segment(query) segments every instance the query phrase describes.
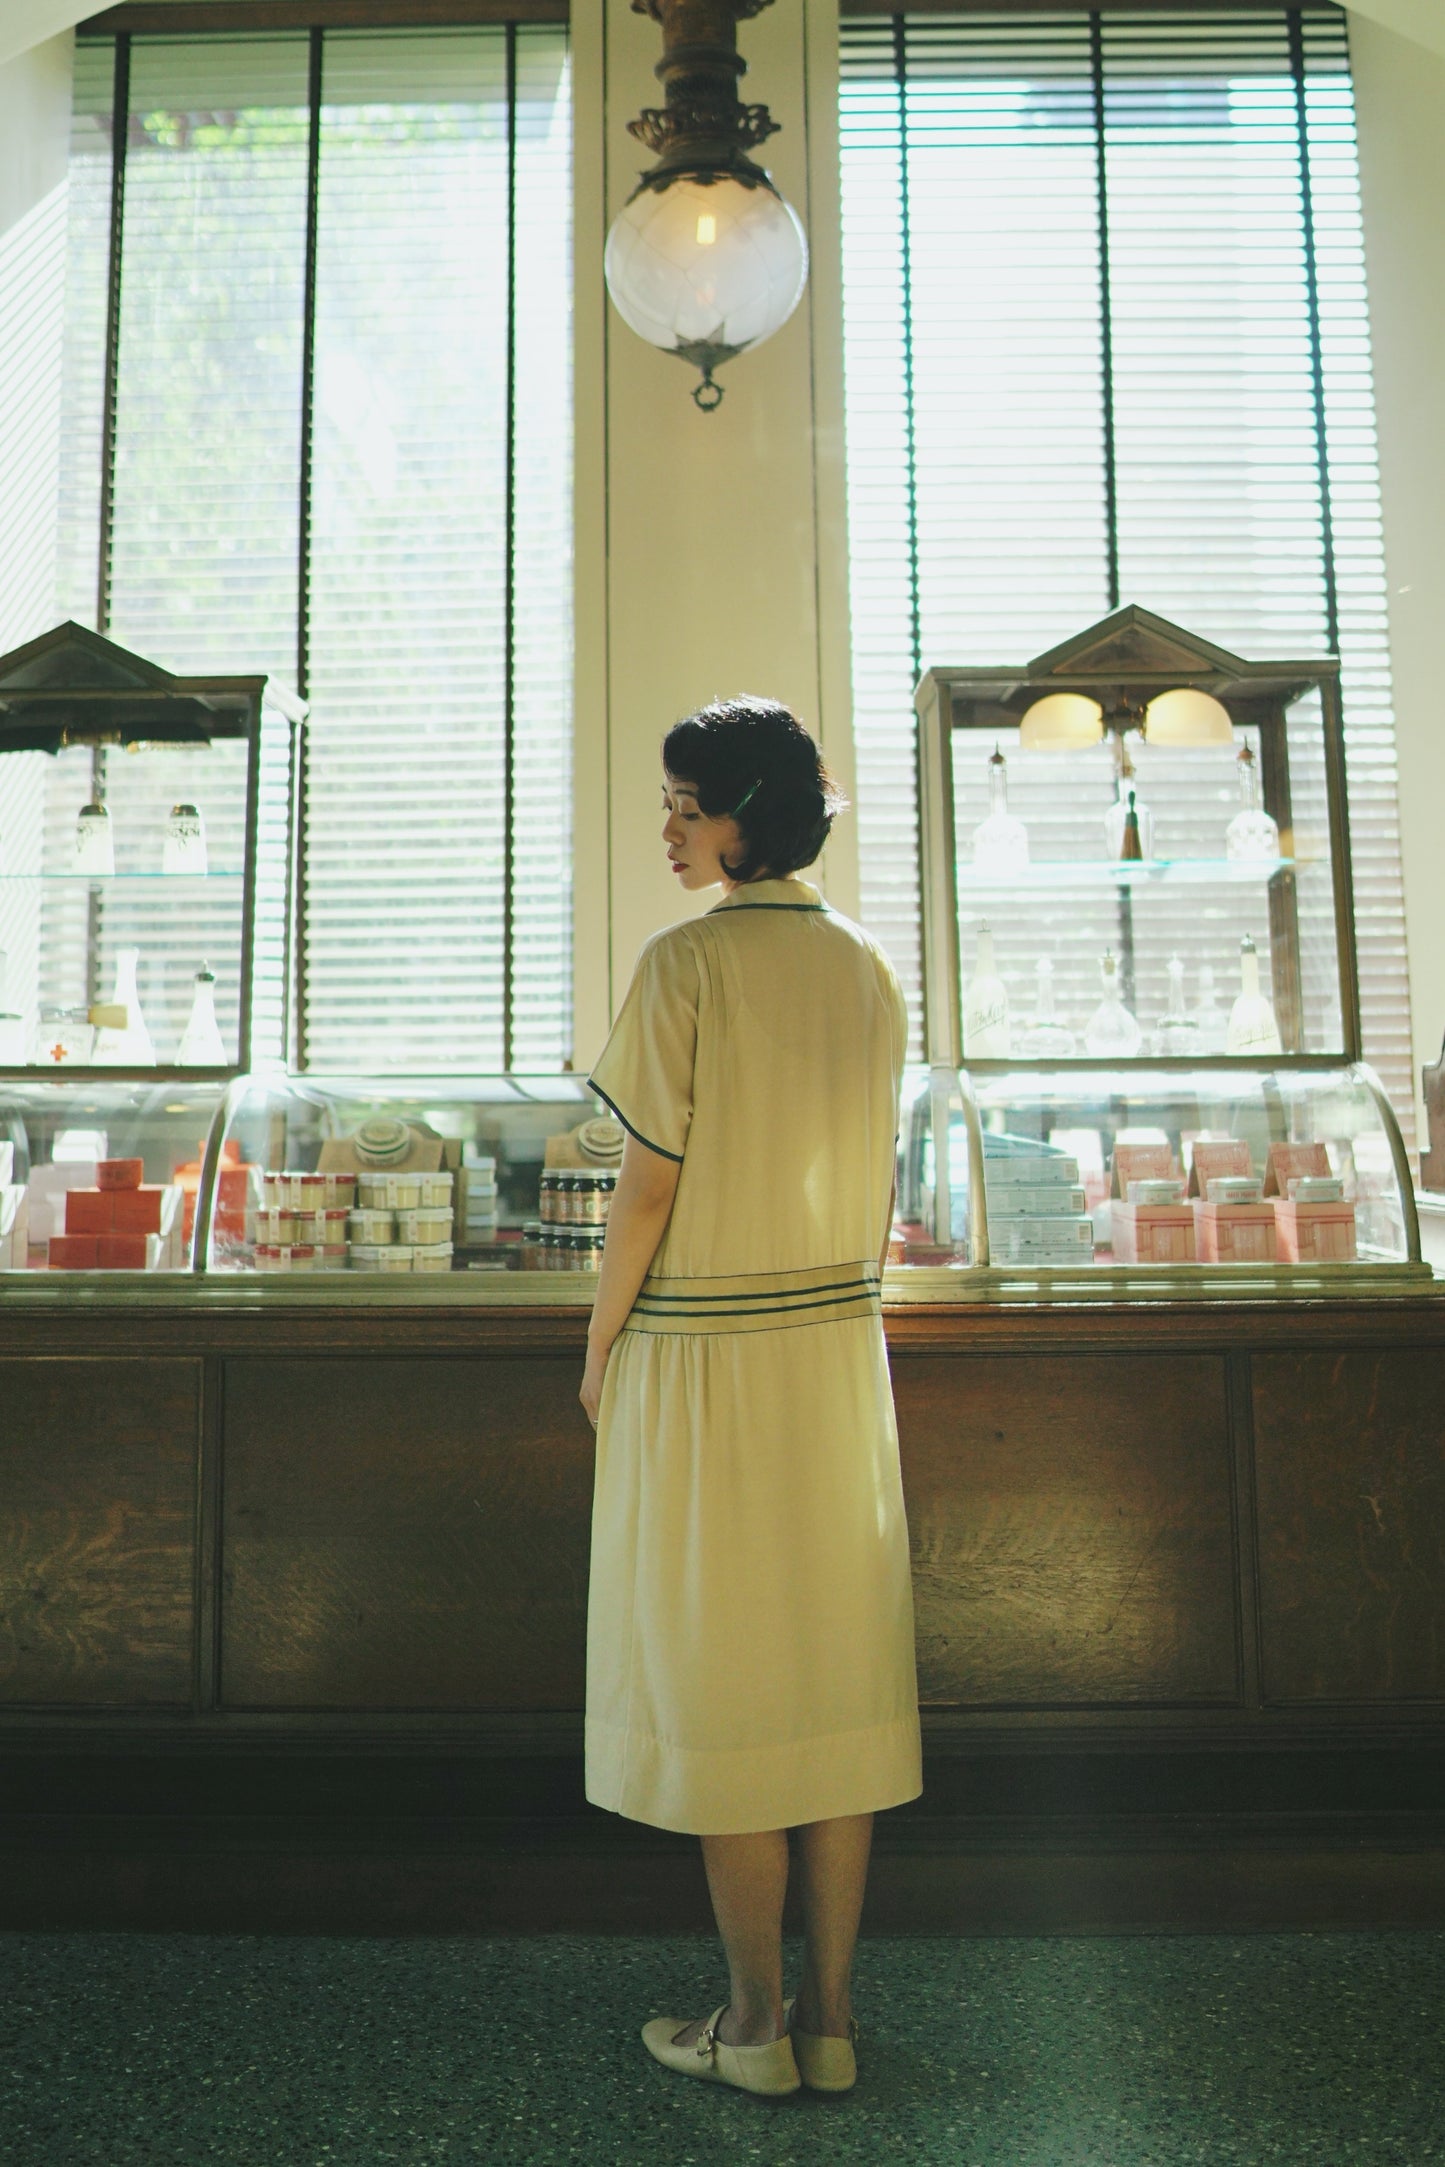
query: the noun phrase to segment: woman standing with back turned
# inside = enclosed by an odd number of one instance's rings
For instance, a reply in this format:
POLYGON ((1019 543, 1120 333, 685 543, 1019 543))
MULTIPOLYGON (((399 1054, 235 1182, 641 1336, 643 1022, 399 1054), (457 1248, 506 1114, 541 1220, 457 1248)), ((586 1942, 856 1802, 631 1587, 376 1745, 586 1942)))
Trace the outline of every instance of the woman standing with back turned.
POLYGON ((905 1009, 894 973, 875 943, 795 874, 817 858, 840 803, 811 737, 783 706, 741 698, 704 709, 670 731, 663 746, 664 839, 675 876, 686 889, 724 888, 713 909, 650 940, 591 1082, 628 1130, 590 1331, 582 1403, 599 1430, 588 1632, 586 1770, 588 1799, 642 1823, 698 1834, 730 1975, 730 1999, 708 2019, 657 2018, 642 2031, 649 2052, 671 2069, 759 2093, 848 2089, 855 2076, 849 1983, 875 1812, 919 1795, 921 1775, 908 1545, 879 1293, 889 1231, 905 1009), (807 1945, 795 2002, 783 2004, 780 1929, 794 1829, 807 1945))

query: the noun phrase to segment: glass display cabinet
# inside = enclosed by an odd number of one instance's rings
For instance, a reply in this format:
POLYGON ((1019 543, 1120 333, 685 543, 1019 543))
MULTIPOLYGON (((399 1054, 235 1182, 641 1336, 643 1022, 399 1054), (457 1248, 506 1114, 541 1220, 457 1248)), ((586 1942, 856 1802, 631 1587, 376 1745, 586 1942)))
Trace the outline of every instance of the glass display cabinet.
POLYGON ((179 676, 69 622, 0 659, 0 1078, 64 1070, 110 1077, 233 1075, 287 1054, 295 817, 302 703, 266 676, 179 676))
POLYGON ((13 1293, 56 1274, 175 1273, 272 1297, 324 1284, 331 1294, 445 1293, 465 1299, 543 1305, 591 1302, 624 1140, 623 1128, 577 1075, 373 1079, 289 1074, 278 1066, 233 1080, 80 1076, 0 1080, 0 1271, 13 1293))
POLYGON ((1381 1290, 1424 1281, 1412 1181, 1398 1124, 1378 1080, 1361 1059, 1338 665, 1331 659, 1252 663, 1132 605, 1025 666, 930 669, 918 688, 927 1069, 911 1076, 901 1144, 898 1262, 1057 1286, 1060 1274, 1098 1293, 1138 1275, 1208 1294, 1251 1281, 1285 1289, 1311 1276, 1381 1290))

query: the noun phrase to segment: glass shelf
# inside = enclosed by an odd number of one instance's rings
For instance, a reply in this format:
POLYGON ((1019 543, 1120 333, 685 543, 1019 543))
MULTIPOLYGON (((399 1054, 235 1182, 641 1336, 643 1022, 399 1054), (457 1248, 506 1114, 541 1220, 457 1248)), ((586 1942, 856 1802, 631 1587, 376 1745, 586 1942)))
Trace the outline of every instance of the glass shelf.
POLYGON ((1263 882, 1315 861, 1281 857, 1241 860, 1199 858, 1131 860, 1034 861, 1012 873, 994 872, 960 860, 956 875, 960 888, 1015 889, 1109 883, 1124 886, 1157 883, 1197 883, 1236 885, 1263 882))
POLYGON ((156 871, 131 871, 105 875, 71 871, 36 873, 0 873, 0 884, 73 884, 103 886, 138 882, 165 883, 175 886, 203 885, 210 882, 240 882, 245 878, 243 869, 215 868, 204 874, 179 874, 156 871))

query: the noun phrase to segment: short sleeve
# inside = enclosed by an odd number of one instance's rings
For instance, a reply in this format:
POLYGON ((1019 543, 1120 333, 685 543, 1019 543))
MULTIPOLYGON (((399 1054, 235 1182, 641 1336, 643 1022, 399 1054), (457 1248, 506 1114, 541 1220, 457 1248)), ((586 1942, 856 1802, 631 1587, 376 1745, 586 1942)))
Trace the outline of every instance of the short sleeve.
POLYGON ((698 971, 691 943, 674 928, 653 940, 641 954, 625 1000, 589 1082, 631 1134, 655 1153, 678 1162, 683 1158, 691 1120, 697 1031, 698 971))

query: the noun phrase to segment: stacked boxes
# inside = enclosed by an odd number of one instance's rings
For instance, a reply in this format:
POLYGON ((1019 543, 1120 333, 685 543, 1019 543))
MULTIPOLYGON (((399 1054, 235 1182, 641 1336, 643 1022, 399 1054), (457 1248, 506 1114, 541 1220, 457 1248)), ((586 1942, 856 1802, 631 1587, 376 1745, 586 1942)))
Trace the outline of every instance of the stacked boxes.
POLYGON ((1195 1224, 1196 1250, 1200 1261, 1211 1263, 1247 1263, 1274 1262, 1277 1253, 1275 1215, 1271 1204, 1263 1199, 1263 1182, 1253 1174, 1249 1146, 1244 1140, 1200 1140, 1194 1144, 1189 1185, 1195 1224))
POLYGON ((467 1144, 463 1151, 463 1162, 456 1179, 455 1239, 461 1246, 474 1247, 496 1242, 498 1219, 498 1191, 495 1156, 481 1154, 474 1145, 467 1144))
POLYGON ((1291 1263, 1348 1262, 1357 1256, 1356 1204, 1344 1198, 1342 1181, 1331 1173, 1325 1144, 1319 1142, 1305 1145, 1275 1145, 1270 1150, 1264 1187, 1275 1218, 1280 1258, 1291 1263))
POLYGON ((358 1271, 405 1272, 450 1272, 452 1264, 453 1199, 454 1177, 450 1169, 430 1172, 362 1173, 356 1177, 357 1203, 350 1215, 350 1263, 358 1271))
POLYGON ((984 1157, 990 1257, 994 1264, 1068 1265, 1093 1262, 1093 1231, 1076 1160, 1061 1154, 1039 1152, 984 1157))
POLYGON ((267 1171, 262 1175, 262 1207, 250 1216, 256 1269, 268 1271, 344 1269, 348 1261, 348 1230, 357 1179, 353 1174, 306 1172, 283 1169, 267 1171))
POLYGON ((1185 1199, 1185 1185, 1168 1145, 1121 1145, 1115 1147, 1111 1211, 1112 1247, 1116 1262, 1144 1264, 1191 1262, 1195 1257, 1195 1229, 1192 1209, 1185 1199))
POLYGON ((51 1269, 104 1269, 137 1270, 180 1269, 185 1263, 184 1196, 179 1184, 144 1185, 141 1159, 98 1161, 95 1186, 67 1189, 64 1202, 65 1231, 48 1242, 48 1263, 51 1269))

